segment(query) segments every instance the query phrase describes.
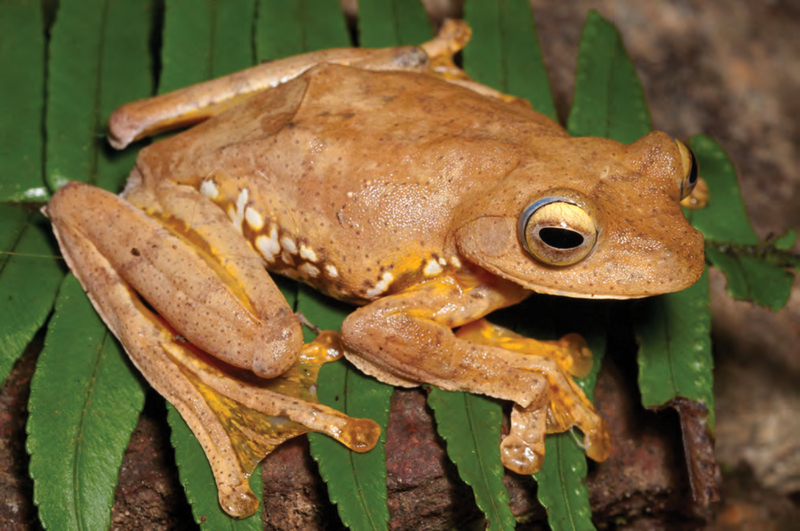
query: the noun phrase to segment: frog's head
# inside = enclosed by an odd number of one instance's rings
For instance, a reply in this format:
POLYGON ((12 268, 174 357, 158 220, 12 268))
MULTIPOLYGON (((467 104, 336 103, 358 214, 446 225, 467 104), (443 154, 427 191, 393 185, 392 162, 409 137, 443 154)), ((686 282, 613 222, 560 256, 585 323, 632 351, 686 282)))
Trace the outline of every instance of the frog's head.
POLYGON ((704 269, 703 236, 691 227, 681 211, 680 200, 690 193, 698 177, 696 159, 684 144, 663 133, 653 132, 629 146, 600 138, 556 138, 549 158, 538 156, 524 162, 462 212, 456 232, 459 249, 471 262, 534 291, 575 297, 634 298, 681 290, 696 282, 704 269))

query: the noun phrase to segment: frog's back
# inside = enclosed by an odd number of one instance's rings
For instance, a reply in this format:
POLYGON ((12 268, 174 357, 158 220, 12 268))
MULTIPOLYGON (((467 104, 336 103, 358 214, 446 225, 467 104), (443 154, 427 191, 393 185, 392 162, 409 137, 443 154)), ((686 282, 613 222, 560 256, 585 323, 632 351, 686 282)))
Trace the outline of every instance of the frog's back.
POLYGON ((563 130, 551 120, 522 106, 504 103, 425 75, 393 72, 371 72, 347 67, 319 66, 277 89, 259 94, 233 110, 146 150, 138 161, 141 172, 194 186, 224 209, 266 260, 270 270, 301 279, 339 298, 366 301, 415 283, 422 279, 462 265, 449 230, 453 213, 519 164, 522 157, 537 156, 530 138, 544 135, 565 136, 563 130))

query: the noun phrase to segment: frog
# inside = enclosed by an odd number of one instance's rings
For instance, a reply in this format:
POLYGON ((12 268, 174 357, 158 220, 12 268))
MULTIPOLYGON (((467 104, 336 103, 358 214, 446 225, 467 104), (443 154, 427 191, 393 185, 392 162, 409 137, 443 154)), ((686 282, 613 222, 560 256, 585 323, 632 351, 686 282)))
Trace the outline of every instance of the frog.
POLYGON ((122 106, 110 118, 108 140, 117 149, 167 131, 192 126, 142 148, 121 195, 74 181, 60 188, 45 208, 63 255, 97 311, 147 381, 177 409, 200 442, 212 467, 222 508, 236 518, 253 514, 258 504, 247 482, 257 462, 284 440, 309 431, 325 433, 355 451, 368 451, 378 443, 380 428, 372 420, 352 418, 316 401, 316 378, 321 364, 343 357, 368 376, 399 387, 435 386, 511 402, 510 425, 499 446, 503 465, 520 474, 536 473, 543 464, 545 435, 578 427, 588 457, 601 462, 611 453, 610 429, 572 377, 587 374, 593 362, 585 341, 575 333, 551 342, 524 337, 484 319, 493 311, 518 304, 535 293, 590 299, 632 299, 682 290, 698 280, 704 268, 703 237, 688 224, 680 206, 698 181, 697 161, 685 143, 657 130, 628 145, 608 139, 572 136, 525 101, 477 83, 455 64, 454 55, 468 43, 471 29, 462 21, 447 21, 434 39, 422 45, 371 50, 359 48, 327 50, 268 62, 234 74, 122 106), (355 307, 338 332, 322 331, 313 342, 303 344, 302 322, 284 298, 270 273, 292 278, 355 307))

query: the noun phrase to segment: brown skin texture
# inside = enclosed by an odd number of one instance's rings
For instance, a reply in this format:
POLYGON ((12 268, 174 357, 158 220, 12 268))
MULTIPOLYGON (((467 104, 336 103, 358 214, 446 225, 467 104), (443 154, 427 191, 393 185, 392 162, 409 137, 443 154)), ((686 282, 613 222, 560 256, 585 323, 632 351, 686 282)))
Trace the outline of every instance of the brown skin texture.
POLYGON ((362 452, 377 441, 374 423, 348 420, 320 405, 267 394, 251 405, 248 393, 264 393, 190 350, 195 347, 224 362, 271 379, 292 367, 301 346, 298 324, 264 269, 302 280, 334 297, 363 304, 342 326, 344 353, 363 371, 391 384, 431 383, 445 389, 478 393, 516 402, 510 425, 516 451, 502 453, 505 466, 525 475, 538 471, 544 446, 543 419, 551 408, 568 420, 558 430, 578 426, 585 435, 586 454, 600 462, 610 455, 609 429, 557 360, 583 356, 580 345, 565 343, 557 359, 541 353, 535 342, 519 350, 500 347, 490 336, 478 342, 457 337, 451 330, 528 297, 530 290, 579 297, 630 298, 679 290, 695 282, 703 269, 702 237, 684 219, 678 206, 688 171, 675 140, 656 132, 629 146, 602 139, 572 139, 553 121, 518 103, 421 73, 380 71, 324 63, 273 89, 264 90, 190 130, 142 150, 121 199, 87 185, 71 184, 57 193, 46 209, 68 262, 98 310, 150 383, 177 407, 202 444, 213 467, 223 508, 236 517, 251 515, 257 503, 246 482, 247 467, 236 449, 241 436, 217 409, 218 395, 258 411, 251 429, 257 434, 263 415, 285 417, 313 431, 342 433, 341 424, 355 431, 345 439, 373 441, 362 452), (527 207, 549 197, 560 205, 546 216, 550 228, 569 231, 577 222, 593 244, 552 251, 576 254, 568 265, 556 265, 530 249, 547 241, 527 229, 537 211, 527 207), (164 321, 137 300, 135 290, 164 321))
MULTIPOLYGON (((574 296, 627 298, 679 290, 695 282, 702 270, 702 238, 684 220, 677 203, 682 170, 676 144, 663 133, 654 133, 628 147, 605 139, 572 139, 556 124, 534 111, 492 99, 423 74, 377 72, 323 65, 282 87, 253 97, 246 104, 142 152, 138 164, 147 184, 164 176, 196 188, 210 178, 230 196, 216 200, 226 210, 244 187, 264 218, 277 221, 282 238, 285 234, 313 249, 321 265, 333 265, 340 274, 335 278, 302 279, 334 297, 365 302, 377 297, 367 294, 386 270, 395 277, 387 292, 398 292, 425 279, 420 270, 433 255, 448 258, 458 252, 480 266, 533 290, 574 296), (586 260, 567 268, 549 268, 534 259, 522 248, 515 230, 522 209, 552 189, 565 189, 579 193, 602 229, 595 249, 586 260), (481 219, 503 217, 507 229, 487 237, 481 219), (500 240, 504 247, 498 253, 481 247, 500 240)), ((297 277, 297 269, 278 259, 269 269, 297 277)))

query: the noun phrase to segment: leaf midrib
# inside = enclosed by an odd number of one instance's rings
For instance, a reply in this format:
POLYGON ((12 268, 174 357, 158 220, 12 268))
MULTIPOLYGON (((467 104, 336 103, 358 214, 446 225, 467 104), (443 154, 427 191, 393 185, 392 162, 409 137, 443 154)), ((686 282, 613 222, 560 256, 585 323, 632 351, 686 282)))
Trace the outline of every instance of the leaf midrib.
POLYGON ((555 442, 556 454, 555 458, 557 463, 557 468, 559 479, 559 487, 567 509, 566 513, 568 516, 571 529, 577 529, 574 517, 569 494, 566 488, 567 478, 562 465, 564 464, 561 458, 561 441, 562 437, 556 437, 555 442))
MULTIPOLYGON (((354 452, 350 449, 347 453, 350 467, 353 472, 353 479, 357 489, 359 505, 362 507, 363 513, 366 517, 372 529, 380 529, 373 520, 372 513, 369 509, 369 506, 364 498, 364 491, 361 484, 354 459, 354 452)), ((350 415, 348 408, 349 396, 348 389, 353 368, 347 366, 345 370, 345 382, 344 402, 343 407, 345 414, 350 415)))
POLYGON ((102 359, 102 354, 109 336, 108 330, 106 329, 101 340, 98 345, 90 377, 85 388, 84 399, 79 418, 74 441, 73 479, 74 505, 74 509, 76 517, 77 529, 87 529, 83 524, 83 514, 81 510, 83 498, 83 491, 80 487, 79 475, 81 470, 83 433, 84 424, 86 419, 92 394, 97 380, 97 375, 102 359))
MULTIPOLYGON (((469 431, 475 449, 475 453, 479 466, 479 476, 484 488, 487 493, 491 493, 492 490, 485 473, 488 468, 480 450, 480 446, 475 434, 476 422, 473 421, 473 410, 468 406, 468 393, 462 393, 462 399, 467 415, 469 431)), ((491 507, 500 528, 503 528, 500 512, 500 507, 495 496, 488 496, 491 507)))

